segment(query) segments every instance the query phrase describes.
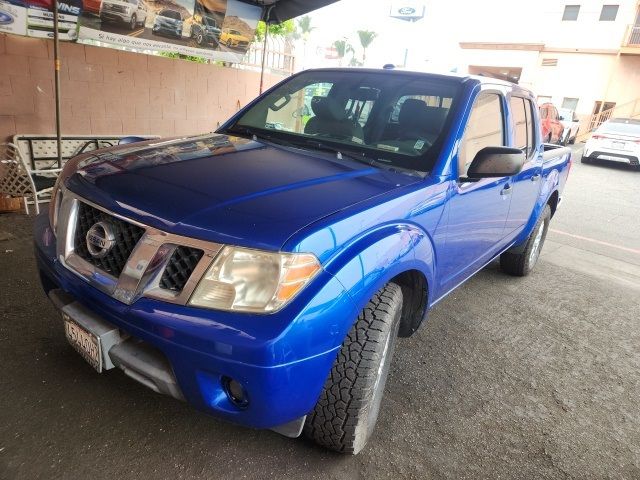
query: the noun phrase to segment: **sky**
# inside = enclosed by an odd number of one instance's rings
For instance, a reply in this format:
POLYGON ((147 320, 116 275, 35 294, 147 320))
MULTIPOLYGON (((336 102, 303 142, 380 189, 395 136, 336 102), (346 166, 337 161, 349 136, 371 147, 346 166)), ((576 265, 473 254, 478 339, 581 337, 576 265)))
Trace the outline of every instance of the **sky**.
MULTIPOLYGON (((449 70, 459 64, 454 57, 457 52, 456 34, 452 33, 450 22, 442 22, 443 16, 449 16, 454 3, 470 3, 459 0, 427 0, 417 3, 426 4, 426 13, 424 18, 413 23, 389 17, 392 2, 388 0, 342 0, 311 13, 312 23, 316 28, 312 33, 310 43, 327 46, 346 36, 355 47, 359 46, 356 30, 371 30, 377 32, 378 36, 367 53, 367 66, 380 67, 387 63, 402 64, 407 51, 407 66, 412 69, 425 70, 449 70)), ((461 19, 455 26, 459 35, 461 24, 465 21, 461 19)))

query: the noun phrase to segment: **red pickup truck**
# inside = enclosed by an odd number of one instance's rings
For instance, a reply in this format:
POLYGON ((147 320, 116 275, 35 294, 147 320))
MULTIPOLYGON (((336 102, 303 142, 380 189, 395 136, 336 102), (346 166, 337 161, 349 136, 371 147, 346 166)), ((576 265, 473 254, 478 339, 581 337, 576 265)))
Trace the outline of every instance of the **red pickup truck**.
POLYGON ((540 106, 540 115, 542 130, 542 137, 544 142, 547 143, 559 144, 561 143, 564 130, 564 127, 560 120, 557 108, 551 103, 545 103, 540 106))

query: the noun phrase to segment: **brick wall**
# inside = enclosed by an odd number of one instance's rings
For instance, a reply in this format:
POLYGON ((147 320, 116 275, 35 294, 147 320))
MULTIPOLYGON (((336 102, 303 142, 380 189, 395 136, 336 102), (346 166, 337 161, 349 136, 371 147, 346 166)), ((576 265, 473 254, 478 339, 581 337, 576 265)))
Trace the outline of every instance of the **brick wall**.
MULTIPOLYGON (((61 42, 61 117, 63 134, 155 134, 164 136, 200 133, 213 130, 236 111, 238 104, 243 106, 259 93, 259 73, 92 46, 61 42)), ((0 34, 0 142, 17 133, 55 133, 53 62, 53 41, 0 34)), ((279 77, 267 76, 265 81, 267 86, 279 81, 279 77)))

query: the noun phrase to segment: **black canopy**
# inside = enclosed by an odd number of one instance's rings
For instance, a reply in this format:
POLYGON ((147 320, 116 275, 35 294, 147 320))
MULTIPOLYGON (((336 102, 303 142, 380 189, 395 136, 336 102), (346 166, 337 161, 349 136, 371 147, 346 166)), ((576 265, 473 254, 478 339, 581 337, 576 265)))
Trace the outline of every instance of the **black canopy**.
POLYGON ((263 14, 262 19, 271 23, 279 23, 298 16, 303 15, 317 9, 336 2, 337 0, 241 0, 247 3, 255 4, 263 7, 263 14))

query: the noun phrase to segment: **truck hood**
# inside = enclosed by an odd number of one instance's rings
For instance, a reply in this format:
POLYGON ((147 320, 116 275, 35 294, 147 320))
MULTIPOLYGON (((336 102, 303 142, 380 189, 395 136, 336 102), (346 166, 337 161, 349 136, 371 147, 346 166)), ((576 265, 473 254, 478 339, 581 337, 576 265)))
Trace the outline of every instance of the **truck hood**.
POLYGON ((277 250, 298 230, 326 216, 360 202, 420 180, 419 178, 383 170, 350 160, 340 160, 330 153, 284 148, 242 138, 216 134, 202 136, 156 141, 117 147, 71 161, 70 169, 76 172, 66 179, 66 186, 80 196, 125 217, 177 234, 222 243, 277 250))

